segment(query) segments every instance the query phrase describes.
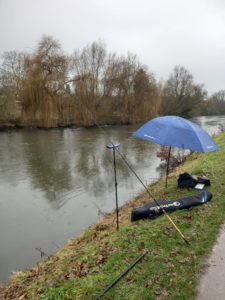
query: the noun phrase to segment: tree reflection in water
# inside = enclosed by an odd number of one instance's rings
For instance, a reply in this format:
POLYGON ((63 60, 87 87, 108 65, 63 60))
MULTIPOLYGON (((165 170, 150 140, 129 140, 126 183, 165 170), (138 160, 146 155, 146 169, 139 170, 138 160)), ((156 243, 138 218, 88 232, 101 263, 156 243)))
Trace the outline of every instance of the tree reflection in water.
MULTIPOLYGON (((135 170, 141 170, 146 164, 146 157, 150 164, 149 168, 157 159, 155 154, 157 146, 144 141, 138 141, 131 137, 135 127, 116 127, 107 128, 103 131, 97 128, 74 130, 76 129, 53 130, 48 131, 38 130, 33 132, 29 131, 25 131, 21 133, 22 137, 21 145, 23 146, 24 163, 26 167, 26 171, 31 180, 34 189, 39 189, 45 192, 46 199, 57 209, 73 198, 79 197, 80 194, 85 192, 87 196, 94 195, 95 199, 100 199, 100 204, 105 201, 103 195, 109 192, 113 193, 114 189, 112 153, 106 149, 106 145, 110 142, 121 141, 121 146, 120 151, 125 155, 135 170)), ((118 184, 122 183, 127 188, 133 189, 134 185, 138 183, 117 153, 118 184)))

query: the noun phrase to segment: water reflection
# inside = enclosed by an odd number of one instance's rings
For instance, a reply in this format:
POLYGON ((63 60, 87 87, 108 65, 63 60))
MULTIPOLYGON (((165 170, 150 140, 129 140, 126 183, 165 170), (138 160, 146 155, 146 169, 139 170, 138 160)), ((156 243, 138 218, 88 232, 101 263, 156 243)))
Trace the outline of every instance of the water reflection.
MULTIPOLYGON (((34 248, 40 248, 49 255, 56 250, 54 244, 63 245, 67 240, 81 232, 85 228, 98 220, 98 207, 104 212, 112 211, 115 207, 115 198, 113 164, 113 156, 112 151, 106 148, 107 143, 115 142, 121 142, 120 152, 125 155, 132 167, 146 184, 156 180, 160 175, 160 159, 155 155, 160 146, 151 143, 133 138, 132 133, 140 126, 107 127, 102 130, 96 128, 90 129, 38 130, 33 131, 29 130, 8 132, 1 132, 0 163, 0 235, 1 239, 0 258, 0 281, 6 281, 11 270, 22 269, 34 265, 41 257, 34 248)), ((118 182, 118 197, 120 206, 138 194, 143 188, 124 163, 120 156, 116 153, 118 182)), ((225 117, 202 117, 193 120, 212 133, 219 130, 219 124, 225 124, 225 117)))
MULTIPOLYGON (((73 197, 79 196, 82 191, 89 194, 102 198, 102 194, 108 191, 113 191, 114 186, 112 165, 113 167, 112 152, 105 147, 112 140, 121 141, 121 145, 120 152, 125 153, 133 168, 138 170, 146 163, 146 155, 150 158, 150 167, 156 161, 155 153, 158 146, 131 138, 131 134, 137 128, 127 127, 123 128, 107 128, 102 131, 98 129, 80 130, 70 129, 50 131, 22 132, 16 134, 21 134, 20 151, 23 155, 23 159, 24 171, 30 179, 33 189, 45 191, 45 196, 55 209, 60 207, 73 197)), ((118 182, 126 182, 131 175, 129 170, 125 165, 121 158, 117 153, 118 182)), ((19 156, 15 152, 14 159, 19 156)))
POLYGON ((34 189, 45 191, 45 196, 53 206, 55 208, 59 208, 65 200, 62 195, 70 190, 74 185, 71 175, 69 157, 66 155, 63 140, 63 131, 39 131, 35 133, 28 132, 23 132, 22 135, 24 150, 23 148, 26 166, 26 170, 34 189))

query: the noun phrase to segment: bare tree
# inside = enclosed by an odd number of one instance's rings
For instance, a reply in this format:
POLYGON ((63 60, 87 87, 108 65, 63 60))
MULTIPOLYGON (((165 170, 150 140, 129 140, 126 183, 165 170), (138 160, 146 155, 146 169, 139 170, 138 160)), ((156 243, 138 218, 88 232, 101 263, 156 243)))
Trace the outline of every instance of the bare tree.
POLYGON ((125 57, 118 57, 114 54, 109 57, 104 80, 104 90, 105 94, 111 102, 111 109, 113 113, 119 116, 120 122, 125 123, 130 123, 132 119, 132 109, 134 101, 134 80, 137 71, 139 67, 139 63, 135 55, 129 54, 125 57))
POLYGON ((24 53, 14 51, 10 51, 4 53, 2 57, 3 61, 0 70, 0 94, 1 118, 8 120, 18 119, 20 115, 20 105, 21 99, 20 97, 22 88, 22 81, 25 75, 24 68, 24 60, 26 56, 24 53))
POLYGON ((169 78, 166 82, 162 92, 162 105, 161 109, 163 114, 175 114, 180 115, 186 117, 190 117, 199 104, 203 101, 206 94, 201 85, 195 85, 192 74, 182 66, 176 66, 173 71, 169 78))
POLYGON ((72 70, 74 78, 74 83, 78 114, 80 117, 80 121, 83 125, 88 126, 94 125, 94 120, 92 114, 96 119, 97 112, 101 103, 103 92, 102 79, 104 71, 105 65, 106 52, 106 48, 105 44, 100 41, 98 42, 94 42, 90 45, 85 46, 82 51, 76 50, 74 53, 72 63, 72 70))
POLYGON ((139 122, 156 115, 158 113, 159 101, 159 94, 152 74, 148 74, 143 69, 141 72, 140 63, 136 56, 129 53, 127 56, 118 56, 114 53, 107 54, 104 44, 94 42, 91 46, 87 46, 81 51, 75 51, 73 58, 73 71, 75 75, 75 96, 80 118, 80 123, 89 126, 95 125, 94 119, 101 123, 128 123, 139 122), (141 93, 142 88, 146 91, 141 93))
POLYGON ((207 100, 208 101, 204 101, 202 108, 202 114, 205 115, 224 115, 225 113, 225 90, 221 90, 211 95, 207 100))
POLYGON ((16 95, 21 86, 21 81, 24 77, 25 74, 24 69, 24 61, 26 54, 25 54, 21 52, 13 51, 8 51, 10 52, 5 52, 2 57, 3 61, 2 66, 1 64, 0 72, 1 86, 11 89, 14 93, 16 95))

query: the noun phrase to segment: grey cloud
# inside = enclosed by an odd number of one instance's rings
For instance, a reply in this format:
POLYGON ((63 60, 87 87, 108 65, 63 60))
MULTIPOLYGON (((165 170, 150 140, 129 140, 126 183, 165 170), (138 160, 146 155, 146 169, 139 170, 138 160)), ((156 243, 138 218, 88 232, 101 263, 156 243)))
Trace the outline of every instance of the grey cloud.
POLYGON ((108 51, 120 54, 125 54, 129 51, 138 55, 142 63, 146 65, 157 77, 166 79, 176 64, 182 65, 191 72, 198 83, 204 83, 210 93, 224 88, 225 78, 225 2, 221 0, 173 0, 169 1, 163 0, 154 1, 150 0, 66 0, 0 0, 0 55, 5 51, 13 50, 28 51, 36 46, 43 34, 51 35, 60 41, 64 50, 68 53, 72 53, 74 49, 81 48, 99 38, 105 41, 108 51))

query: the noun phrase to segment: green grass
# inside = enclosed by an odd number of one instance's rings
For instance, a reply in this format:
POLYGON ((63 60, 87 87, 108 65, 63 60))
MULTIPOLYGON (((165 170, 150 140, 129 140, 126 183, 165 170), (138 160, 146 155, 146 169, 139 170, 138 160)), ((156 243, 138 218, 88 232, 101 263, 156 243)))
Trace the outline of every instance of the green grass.
POLYGON ((223 168, 225 157, 225 133, 221 133, 216 139, 222 150, 214 153, 191 155, 184 164, 169 178, 167 191, 164 187, 164 179, 149 187, 156 198, 175 199, 196 192, 192 190, 178 190, 176 186, 178 174, 185 171, 198 175, 207 175, 211 181, 211 187, 207 188, 213 195, 211 202, 197 207, 190 211, 177 211, 170 215, 182 232, 188 239, 190 244, 186 245, 179 235, 164 216, 154 220, 143 220, 133 223, 129 222, 132 206, 139 206, 149 200, 145 194, 140 195, 134 202, 126 205, 120 212, 121 223, 119 233, 115 228, 115 214, 109 216, 104 220, 86 231, 83 235, 72 241, 59 252, 40 265, 19 275, 8 285, 0 291, 0 296, 4 295, 5 299, 41 299, 45 300, 72 299, 95 299, 97 295, 145 251, 147 251, 147 255, 122 279, 108 292, 103 299, 180 299, 195 299, 196 295, 199 274, 214 243, 220 226, 225 220, 225 172, 223 168))

